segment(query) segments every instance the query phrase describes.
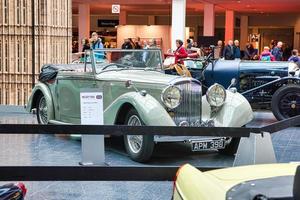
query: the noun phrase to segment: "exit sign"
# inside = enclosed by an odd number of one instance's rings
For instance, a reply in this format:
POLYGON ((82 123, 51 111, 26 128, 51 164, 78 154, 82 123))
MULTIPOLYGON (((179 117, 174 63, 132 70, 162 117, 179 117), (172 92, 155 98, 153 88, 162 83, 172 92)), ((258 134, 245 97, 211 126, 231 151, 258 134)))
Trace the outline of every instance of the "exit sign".
POLYGON ((112 13, 115 14, 119 14, 120 12, 120 5, 116 4, 113 4, 112 7, 112 13))

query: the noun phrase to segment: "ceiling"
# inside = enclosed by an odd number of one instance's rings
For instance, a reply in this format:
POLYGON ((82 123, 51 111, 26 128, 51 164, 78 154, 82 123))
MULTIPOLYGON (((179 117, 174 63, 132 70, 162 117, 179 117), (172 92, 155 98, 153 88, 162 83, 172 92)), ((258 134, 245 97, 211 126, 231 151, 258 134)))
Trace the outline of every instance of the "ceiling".
MULTIPOLYGON (((239 13, 246 13, 252 15, 258 14, 285 13, 300 13, 300 0, 187 0, 187 14, 191 15, 196 14, 198 15, 203 12, 203 3, 210 3, 215 4, 215 11, 218 13, 224 13, 224 11, 229 9, 235 11, 239 13)), ((74 14, 78 13, 78 4, 85 3, 89 3, 91 6, 91 14, 111 14, 111 4, 120 4, 122 9, 126 10, 130 14, 157 15, 169 15, 171 12, 171 0, 72 0, 73 4, 73 12, 74 14)))

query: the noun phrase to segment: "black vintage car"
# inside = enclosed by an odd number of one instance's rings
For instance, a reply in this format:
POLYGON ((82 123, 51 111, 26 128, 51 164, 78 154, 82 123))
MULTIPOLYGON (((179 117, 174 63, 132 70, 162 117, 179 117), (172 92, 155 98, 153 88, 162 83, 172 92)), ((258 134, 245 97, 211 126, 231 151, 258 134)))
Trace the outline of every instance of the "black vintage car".
POLYGON ((300 72, 299 67, 297 64, 290 62, 277 62, 255 61, 231 60, 214 60, 209 58, 204 60, 198 59, 186 59, 184 62, 190 71, 193 77, 201 80, 204 85, 208 87, 215 83, 219 83, 225 87, 228 87, 232 79, 236 78, 236 89, 248 99, 254 109, 271 109, 274 115, 279 121, 293 116, 300 115, 300 72))

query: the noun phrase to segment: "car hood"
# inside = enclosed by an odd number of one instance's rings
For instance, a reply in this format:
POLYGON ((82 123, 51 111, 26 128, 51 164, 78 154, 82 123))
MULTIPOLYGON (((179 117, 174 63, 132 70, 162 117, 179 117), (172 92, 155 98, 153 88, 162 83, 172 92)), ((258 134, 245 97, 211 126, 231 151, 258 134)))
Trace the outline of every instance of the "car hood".
POLYGON ((113 71, 106 71, 101 73, 97 75, 97 78, 103 80, 122 81, 126 82, 124 81, 130 80, 134 82, 146 83, 168 85, 173 81, 177 79, 181 79, 181 77, 179 76, 165 74, 159 71, 141 70, 115 70, 113 71))

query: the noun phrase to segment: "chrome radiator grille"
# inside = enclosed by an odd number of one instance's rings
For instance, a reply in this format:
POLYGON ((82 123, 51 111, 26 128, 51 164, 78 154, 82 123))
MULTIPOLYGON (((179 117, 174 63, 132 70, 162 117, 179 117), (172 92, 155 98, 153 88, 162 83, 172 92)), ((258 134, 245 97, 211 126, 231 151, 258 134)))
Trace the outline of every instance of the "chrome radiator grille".
POLYGON ((175 84, 181 91, 182 93, 182 97, 181 104, 175 109, 174 110, 174 114, 173 119, 177 125, 186 126, 200 126, 201 122, 201 118, 202 92, 200 83, 193 81, 189 80, 189 81, 180 82, 175 84))

